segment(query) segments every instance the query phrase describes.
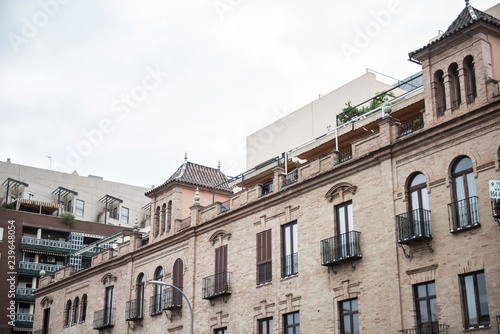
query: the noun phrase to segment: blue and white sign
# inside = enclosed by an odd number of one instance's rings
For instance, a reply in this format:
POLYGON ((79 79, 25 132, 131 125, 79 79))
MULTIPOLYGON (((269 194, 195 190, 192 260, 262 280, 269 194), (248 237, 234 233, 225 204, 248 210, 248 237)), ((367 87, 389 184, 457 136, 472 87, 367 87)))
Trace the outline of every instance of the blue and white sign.
POLYGON ((489 186, 490 194, 490 198, 495 199, 500 199, 500 181, 494 180, 489 180, 489 186))

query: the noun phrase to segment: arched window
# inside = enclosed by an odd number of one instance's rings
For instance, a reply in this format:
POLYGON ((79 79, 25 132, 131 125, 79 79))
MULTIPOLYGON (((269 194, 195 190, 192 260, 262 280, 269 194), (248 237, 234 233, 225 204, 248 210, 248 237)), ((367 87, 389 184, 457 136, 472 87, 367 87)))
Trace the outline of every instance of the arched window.
POLYGON ((464 67, 465 90, 466 94, 466 99, 467 103, 472 103, 475 99, 477 95, 476 81, 475 74, 475 67, 474 58, 470 55, 464 59, 463 67, 464 67))
POLYGON ((142 318, 143 316, 144 303, 145 289, 145 277, 143 273, 140 273, 137 279, 136 286, 136 312, 135 316, 138 317, 142 318))
MULTIPOLYGON (((183 290, 183 262, 180 258, 175 261, 173 269, 173 285, 177 287, 181 290, 183 290)), ((173 289, 173 305, 180 306, 182 305, 182 296, 180 292, 175 289, 173 289)))
POLYGON ((160 209, 159 205, 156 209, 154 219, 154 232, 155 236, 158 236, 159 232, 159 225, 160 213, 160 209))
POLYGON ((80 307, 79 299, 80 298, 76 297, 73 304, 73 319, 72 323, 75 324, 79 323, 78 322, 79 309, 80 307))
POLYGON ((161 233, 163 234, 165 232, 165 228, 166 212, 166 205, 165 202, 162 206, 160 217, 161 233))
POLYGON ((68 300, 66 305, 65 314, 65 320, 64 325, 67 326, 65 327, 70 326, 71 318, 71 313, 72 309, 71 308, 72 304, 71 300, 68 300))
POLYGON ((452 230, 479 224, 477 198, 474 174, 473 173, 473 165, 471 159, 467 157, 461 157, 454 165, 452 169, 452 173, 454 193, 454 203, 452 203, 450 208, 451 210, 453 225, 452 230))
POLYGON ((444 80, 444 74, 442 70, 438 70, 435 74, 434 77, 435 86, 436 90, 436 104, 437 114, 439 115, 443 115, 446 109, 446 98, 444 80))
POLYGON ((80 322, 85 322, 86 318, 87 306, 87 296, 85 293, 82 297, 81 304, 81 309, 80 322))
POLYGON ((408 192, 410 197, 409 204, 409 209, 410 209, 413 232, 413 236, 430 236, 430 217, 428 196, 426 179, 423 173, 419 173, 414 175, 409 184, 408 192))
POLYGON ((461 103, 460 86, 460 82, 458 69, 458 65, 456 63, 452 63, 454 64, 451 64, 448 70, 448 74, 450 78, 450 96, 452 109, 458 109, 461 103))
MULTIPOLYGON (((163 293, 163 287, 164 286, 155 284, 153 288, 154 289, 153 294, 151 298, 151 314, 156 314, 160 313, 162 309, 163 293)), ((163 269, 160 265, 155 271, 154 280, 157 281, 163 281, 164 273, 163 269)))
POLYGON ((172 212, 172 201, 170 201, 168 202, 167 211, 167 232, 169 232, 171 228, 172 212))

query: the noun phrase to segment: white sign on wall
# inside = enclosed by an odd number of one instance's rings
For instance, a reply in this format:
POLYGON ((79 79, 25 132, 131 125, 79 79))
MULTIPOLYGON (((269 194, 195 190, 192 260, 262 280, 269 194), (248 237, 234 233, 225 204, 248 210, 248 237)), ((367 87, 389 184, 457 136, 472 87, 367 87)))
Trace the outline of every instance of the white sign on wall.
POLYGON ((500 181, 494 180, 489 180, 489 186, 490 194, 490 198, 495 199, 500 199, 500 181))

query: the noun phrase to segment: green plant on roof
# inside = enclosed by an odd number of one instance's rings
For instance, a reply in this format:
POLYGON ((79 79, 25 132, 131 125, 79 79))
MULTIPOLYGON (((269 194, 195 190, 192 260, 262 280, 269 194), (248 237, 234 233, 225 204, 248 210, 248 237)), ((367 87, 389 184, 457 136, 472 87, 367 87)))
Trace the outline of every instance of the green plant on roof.
POLYGON ((375 97, 371 100, 368 106, 359 108, 351 106, 351 100, 344 104, 347 106, 341 110, 343 111, 338 116, 339 124, 343 124, 370 111, 375 109, 383 105, 385 101, 384 102, 385 95, 395 98, 394 97, 393 91, 386 94, 386 90, 381 92, 377 92, 375 97))
POLYGON ((75 216, 69 212, 65 212, 60 215, 60 216, 65 224, 72 228, 75 226, 75 216))

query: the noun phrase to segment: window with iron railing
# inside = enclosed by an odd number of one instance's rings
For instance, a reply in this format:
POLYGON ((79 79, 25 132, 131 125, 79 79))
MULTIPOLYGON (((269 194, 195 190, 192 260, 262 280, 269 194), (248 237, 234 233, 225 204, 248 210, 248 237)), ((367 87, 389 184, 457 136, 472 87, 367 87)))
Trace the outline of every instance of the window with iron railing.
POLYGON ((298 274, 298 230, 297 221, 293 222, 282 226, 282 246, 283 244, 282 253, 282 278, 298 274))
POLYGON ((321 241, 322 262, 321 264, 326 266, 327 265, 343 261, 349 259, 354 259, 361 258, 362 256, 360 244, 360 232, 355 231, 351 231, 321 241))
POLYGON ((397 227, 398 237, 398 242, 403 244, 408 242, 417 241, 424 238, 432 239, 431 231, 430 216, 430 211, 423 209, 417 209, 410 212, 404 213, 396 216, 397 227))
POLYGON ((221 295, 226 295, 231 294, 231 272, 225 271, 220 273, 203 278, 202 289, 203 299, 210 299, 215 298, 221 295))
POLYGON ((398 137, 402 137, 410 134, 420 129, 424 128, 424 121, 423 114, 420 115, 403 122, 399 125, 399 130, 398 137))

